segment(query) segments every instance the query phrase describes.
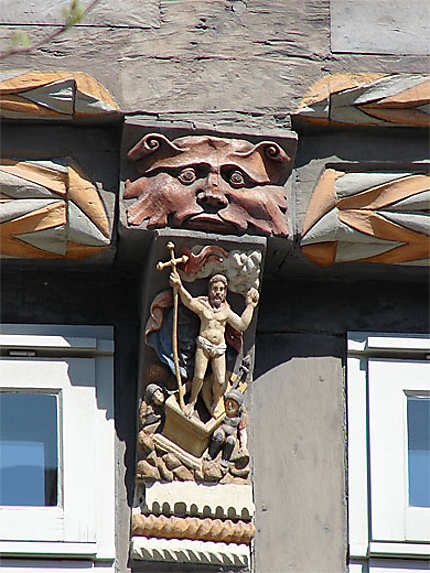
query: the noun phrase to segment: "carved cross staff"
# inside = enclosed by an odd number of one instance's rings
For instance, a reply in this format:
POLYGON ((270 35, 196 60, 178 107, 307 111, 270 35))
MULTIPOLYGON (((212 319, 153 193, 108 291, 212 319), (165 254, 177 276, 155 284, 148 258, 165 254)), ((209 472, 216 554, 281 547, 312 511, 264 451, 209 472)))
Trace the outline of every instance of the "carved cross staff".
MULTIPOLYGON (((178 290, 175 286, 174 291, 174 312, 172 328, 172 345, 175 373, 177 381, 179 394, 179 404, 182 411, 184 411, 185 406, 184 401, 184 393, 179 365, 177 333, 178 313, 178 290)), ((171 267, 173 274, 178 275, 176 267, 179 264, 188 262, 189 257, 186 254, 176 259, 174 251, 175 247, 174 243, 169 241, 166 245, 170 252, 170 260, 165 262, 158 262, 156 266, 157 270, 161 271, 163 269, 171 267)))

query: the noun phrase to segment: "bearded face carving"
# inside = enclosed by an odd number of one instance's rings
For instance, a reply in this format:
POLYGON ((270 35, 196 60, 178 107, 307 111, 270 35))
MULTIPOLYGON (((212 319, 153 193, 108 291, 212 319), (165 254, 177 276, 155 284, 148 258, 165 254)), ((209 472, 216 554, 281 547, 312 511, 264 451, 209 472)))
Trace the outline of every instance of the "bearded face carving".
POLYGON ((136 163, 137 171, 141 176, 132 182, 126 181, 124 196, 127 206, 127 221, 129 226, 145 226, 149 229, 168 226, 235 234, 250 233, 281 236, 288 235, 286 216, 287 205, 283 183, 289 171, 291 160, 285 151, 275 142, 265 141, 255 144, 244 140, 226 139, 209 136, 188 136, 171 141, 161 134, 148 134, 129 151, 128 158, 136 163))

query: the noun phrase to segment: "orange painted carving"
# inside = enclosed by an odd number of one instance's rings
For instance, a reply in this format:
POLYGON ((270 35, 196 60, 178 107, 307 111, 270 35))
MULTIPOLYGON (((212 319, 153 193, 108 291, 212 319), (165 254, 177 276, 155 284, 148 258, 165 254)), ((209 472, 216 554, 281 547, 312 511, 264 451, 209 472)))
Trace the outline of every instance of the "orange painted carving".
POLYGON ((172 517, 149 515, 133 514, 132 525, 132 535, 142 535, 148 537, 184 539, 192 539, 206 541, 212 541, 228 543, 250 543, 255 533, 255 526, 250 522, 215 519, 210 518, 188 517, 172 517))
POLYGON ((323 266, 328 266, 338 261, 398 263, 421 261, 430 257, 430 227, 425 207, 423 211, 424 200, 430 188, 430 175, 422 173, 408 173, 391 171, 359 172, 356 167, 353 171, 339 171, 329 168, 323 172, 316 186, 306 215, 302 237, 302 249, 307 258, 323 266), (348 184, 353 186, 348 193, 348 184))
POLYGON ((428 107, 430 100, 430 79, 428 74, 391 74, 358 73, 356 74, 338 74, 328 75, 315 82, 307 91, 294 115, 307 122, 323 125, 366 125, 428 127, 430 123, 430 117, 428 107))

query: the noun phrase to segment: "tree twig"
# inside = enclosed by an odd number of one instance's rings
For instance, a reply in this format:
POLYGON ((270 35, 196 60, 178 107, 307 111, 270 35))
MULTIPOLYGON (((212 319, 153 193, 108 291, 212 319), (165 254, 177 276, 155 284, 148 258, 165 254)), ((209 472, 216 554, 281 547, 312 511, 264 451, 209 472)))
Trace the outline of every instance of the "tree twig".
MULTIPOLYGON (((66 31, 72 28, 76 24, 67 22, 67 17, 66 22, 53 32, 49 34, 34 44, 29 45, 29 46, 12 48, 3 53, 0 53, 0 60, 2 60, 13 55, 20 54, 24 54, 29 53, 40 48, 41 47, 50 43, 56 38, 62 34, 66 31)), ((88 12, 94 8, 96 4, 100 2, 100 0, 92 0, 88 6, 84 9, 79 19, 79 23, 83 19, 84 19, 88 12)))

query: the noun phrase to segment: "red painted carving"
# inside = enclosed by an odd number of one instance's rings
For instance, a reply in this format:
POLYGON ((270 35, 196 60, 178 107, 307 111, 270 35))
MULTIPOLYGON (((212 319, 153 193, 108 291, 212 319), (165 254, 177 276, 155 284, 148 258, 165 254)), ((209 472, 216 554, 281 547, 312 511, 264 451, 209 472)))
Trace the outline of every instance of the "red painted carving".
POLYGON ((130 226, 139 226, 145 223, 148 229, 167 226, 188 228, 200 230, 241 234, 247 232, 268 235, 286 236, 288 232, 286 217, 287 206, 284 188, 281 184, 289 170, 291 159, 276 142, 266 141, 254 144, 244 140, 225 139, 209 136, 190 136, 171 141, 161 134, 148 134, 133 147, 128 155, 129 159, 137 162, 137 170, 141 176, 133 182, 127 181, 124 195, 124 199, 137 199, 127 208, 127 221, 130 226))
POLYGON ((194 253, 185 246, 181 251, 181 255, 187 255, 187 260, 184 264, 180 265, 181 270, 188 274, 194 274, 198 272, 210 261, 222 261, 224 257, 228 257, 228 253, 221 247, 214 245, 207 245, 201 249, 199 253, 194 253))

